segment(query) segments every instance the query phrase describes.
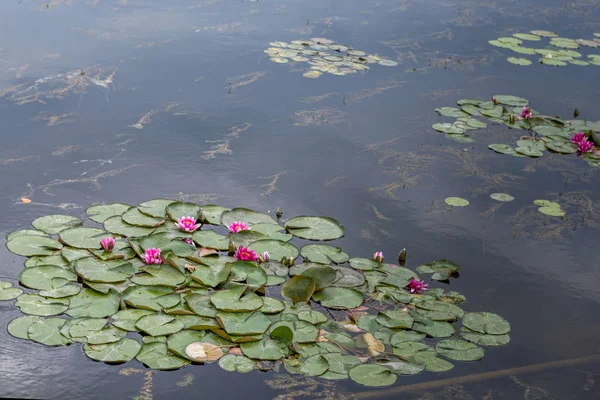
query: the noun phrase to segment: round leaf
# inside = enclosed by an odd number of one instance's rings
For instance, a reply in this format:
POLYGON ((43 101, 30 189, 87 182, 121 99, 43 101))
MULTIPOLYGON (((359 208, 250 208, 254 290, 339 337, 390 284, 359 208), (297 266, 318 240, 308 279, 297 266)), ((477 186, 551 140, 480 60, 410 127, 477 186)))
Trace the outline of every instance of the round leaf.
POLYGON ((301 252, 302 257, 312 262, 319 263, 328 264, 332 262, 338 264, 344 263, 349 260, 349 256, 343 252, 341 248, 327 245, 311 244, 302 247, 301 252))
POLYGON ((476 361, 482 359, 484 356, 484 350, 473 343, 462 340, 452 339, 446 339, 448 340, 443 340, 437 343, 436 348, 438 353, 450 359, 458 361, 476 361))
POLYGON ((84 352, 91 359, 108 363, 123 363, 129 361, 137 356, 142 346, 137 340, 130 338, 123 338, 119 341, 114 343, 92 345, 88 344, 84 345, 84 352))
POLYGON ((62 244, 55 240, 47 237, 34 235, 25 235, 16 237, 8 242, 6 245, 9 251, 15 254, 23 256, 43 256, 55 254, 55 250, 62 249, 62 244))
POLYGON ((298 237, 310 240, 332 240, 344 236, 345 231, 344 227, 340 225, 338 221, 332 218, 326 217, 300 216, 302 217, 298 217, 292 218, 286 222, 286 227, 289 232, 298 237))
POLYGON ((368 364, 364 365, 358 365, 349 370, 349 377, 355 382, 365 386, 378 387, 393 385, 396 381, 397 377, 390 369, 379 365, 368 364))
POLYGON ((291 278, 282 285, 281 292, 282 296, 289 299, 294 303, 303 302, 307 302, 313 294, 316 288, 316 282, 311 278, 303 275, 299 275, 291 278))
POLYGON ((322 306, 329 308, 340 309, 351 309, 360 306, 364 300, 364 296, 362 292, 354 289, 338 287, 328 287, 314 294, 313 297, 316 301, 320 302, 322 306))
POLYGON ((130 205, 118 203, 112 203, 110 204, 102 204, 94 205, 90 207, 86 210, 86 213, 91 220, 99 223, 103 223, 107 219, 114 216, 120 216, 131 207, 130 205))
POLYGON ((219 365, 223 370, 231 372, 247 373, 252 371, 252 370, 256 369, 256 363, 247 357, 228 354, 219 359, 219 365))
POLYGON ((509 333, 511 328, 509 323, 503 318, 494 313, 484 312, 474 312, 470 313, 466 313, 462 320, 462 325, 476 332, 499 335, 509 333))
POLYGON ((83 222, 81 219, 74 217, 66 215, 50 215, 38 218, 32 222, 32 226, 37 229, 41 231, 45 232, 49 234, 56 234, 66 229, 73 228, 81 225, 83 222))

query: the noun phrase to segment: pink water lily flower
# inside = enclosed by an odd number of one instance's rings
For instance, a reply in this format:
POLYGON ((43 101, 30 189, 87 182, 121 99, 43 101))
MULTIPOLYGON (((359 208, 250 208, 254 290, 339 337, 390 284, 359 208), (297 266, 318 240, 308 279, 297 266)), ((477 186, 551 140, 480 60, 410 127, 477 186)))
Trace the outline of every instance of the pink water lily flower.
POLYGON ((384 256, 382 251, 378 251, 374 253, 373 258, 376 261, 380 263, 382 263, 384 260, 384 256))
POLYGON ((580 132, 575 134, 570 138, 570 140, 571 142, 577 144, 583 141, 587 140, 584 134, 580 132))
POLYGON ((196 247, 196 245, 194 241, 192 239, 188 238, 183 238, 182 240, 188 244, 193 246, 196 247))
POLYGON ((142 258, 146 264, 150 265, 151 264, 162 264, 163 261, 161 255, 161 249, 157 248, 148 248, 142 256, 142 258))
POLYGON ((266 262, 270 261, 270 254, 266 251, 259 255, 259 260, 262 262, 266 262))
POLYGON ((430 285, 424 283, 424 281, 420 281, 416 279, 413 277, 409 283, 406 288, 408 289, 410 293, 416 294, 420 294, 424 291, 425 291, 429 290, 428 286, 430 285))
POLYGON ((532 118, 532 113, 530 108, 524 105, 523 110, 520 115, 522 118, 527 120, 531 118, 532 118))
POLYGON ((233 221, 228 227, 229 231, 234 234, 243 231, 252 229, 244 222, 240 221, 233 221))
POLYGON ((237 260, 242 261, 256 261, 258 258, 255 252, 252 250, 245 247, 239 247, 236 252, 234 256, 237 260))
POLYGON ((182 231, 190 233, 196 231, 200 226, 201 225, 197 223, 196 219, 191 217, 192 216, 185 216, 178 219, 176 224, 182 231))
POLYGON ((100 242, 101 247, 107 252, 112 252, 113 248, 114 249, 116 242, 114 237, 104 237, 100 242))
POLYGON ((594 148, 594 143, 586 139, 577 143, 578 147, 578 152, 579 154, 592 152, 594 148))

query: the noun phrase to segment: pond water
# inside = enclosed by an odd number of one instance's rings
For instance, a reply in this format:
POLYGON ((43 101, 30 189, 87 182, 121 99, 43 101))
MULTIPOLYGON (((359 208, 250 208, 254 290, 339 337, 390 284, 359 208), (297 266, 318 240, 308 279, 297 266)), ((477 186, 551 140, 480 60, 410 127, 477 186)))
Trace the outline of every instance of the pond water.
MULTIPOLYGON (((13 338, 5 331, 8 322, 21 314, 12 302, 0 302, 0 397, 77 399, 134 398, 281 398, 340 398, 367 391, 362 397, 405 399, 598 399, 599 358, 582 363, 461 381, 459 377, 549 362, 597 355, 600 330, 600 256, 594 252, 600 225, 598 170, 572 155, 546 154, 539 159, 502 156, 486 149, 489 143, 509 143, 521 134, 496 124, 472 134, 475 143, 458 143, 431 129, 431 124, 447 121, 432 110, 466 98, 490 99, 495 93, 527 97, 536 110, 570 119, 576 107, 582 119, 599 121, 600 67, 571 65, 562 68, 536 64, 524 68, 505 61, 511 51, 489 45, 488 40, 534 29, 552 30, 567 38, 588 38, 600 30, 600 1, 461 1, 431 0, 363 1, 261 1, 25 0, 0 4, 0 137, 0 233, 2 237, 42 215, 64 213, 81 217, 89 205, 100 202, 137 203, 160 196, 197 202, 246 207, 265 212, 283 208, 285 215, 330 215, 346 226, 346 237, 335 242, 353 256, 366 256, 379 249, 389 256, 406 247, 408 268, 445 257, 461 265, 460 277, 448 285, 468 297, 465 309, 493 311, 511 321, 511 344, 486 350, 484 361, 458 364, 451 372, 400 376, 394 387, 382 390, 367 389, 350 381, 287 380, 284 371, 231 374, 214 365, 192 366, 173 372, 151 372, 135 361, 117 367, 89 361, 79 345, 51 348, 13 338), (317 79, 306 79, 307 63, 273 63, 264 52, 274 41, 304 40, 322 37, 400 62, 398 66, 372 65, 370 70, 343 76, 324 74, 317 79), (540 214, 532 203, 536 198, 560 202, 567 214, 563 219, 540 214), (451 208, 442 202, 448 195, 469 199, 469 207, 451 208), (496 192, 510 193, 516 200, 500 204, 488 196, 496 192), (407 385, 449 379, 414 392, 403 391, 407 385)), ((17 284, 24 259, 0 247, 0 279, 17 284)))

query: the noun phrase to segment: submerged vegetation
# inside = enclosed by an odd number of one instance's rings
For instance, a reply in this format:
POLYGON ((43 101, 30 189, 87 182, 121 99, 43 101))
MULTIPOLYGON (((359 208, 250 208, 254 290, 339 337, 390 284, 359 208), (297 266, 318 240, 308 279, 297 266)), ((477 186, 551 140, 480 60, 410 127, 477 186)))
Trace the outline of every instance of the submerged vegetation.
MULTIPOLYGON (((242 373, 276 368, 280 361, 289 373, 332 379, 350 379, 366 386, 385 386, 394 383, 399 375, 415 374, 425 370, 439 373, 454 368, 450 361, 477 361, 484 357, 484 346, 501 346, 509 343, 510 324, 498 315, 485 312, 465 312, 459 305, 467 299, 457 292, 431 287, 413 271, 404 267, 406 251, 400 252, 398 265, 384 262, 383 252, 376 252, 372 258, 352 258, 340 248, 319 242, 342 238, 346 230, 334 218, 309 216, 294 217, 281 224, 281 210, 276 218, 246 209, 155 199, 133 207, 125 204, 100 204, 87 209, 88 218, 104 227, 83 226, 84 220, 66 215, 50 215, 33 220, 33 229, 16 231, 7 237, 9 251, 29 258, 18 279, 24 287, 38 292, 25 292, 2 282, 1 300, 16 298, 16 306, 26 315, 9 322, 9 334, 49 346, 61 346, 81 342, 88 358, 109 363, 121 363, 135 359, 153 369, 174 370, 192 363, 216 362, 226 371, 242 373), (312 241, 299 247, 291 243, 294 238, 312 241), (463 325, 458 333, 453 325, 459 319, 463 325)), ((416 267, 418 272, 444 282, 455 276, 459 266, 446 259, 416 267)))

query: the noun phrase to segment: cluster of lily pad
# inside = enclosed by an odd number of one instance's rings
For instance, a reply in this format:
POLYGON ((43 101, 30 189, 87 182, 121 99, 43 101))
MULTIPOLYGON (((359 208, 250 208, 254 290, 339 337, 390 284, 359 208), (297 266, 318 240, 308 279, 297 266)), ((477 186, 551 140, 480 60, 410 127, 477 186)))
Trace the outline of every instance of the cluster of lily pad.
POLYGON ((311 70, 304 73, 303 76, 307 78, 317 78, 325 73, 341 76, 367 70, 371 68, 366 64, 377 64, 385 66, 397 66, 398 62, 376 55, 372 55, 360 50, 341 44, 337 44, 332 40, 324 38, 313 38, 309 40, 294 40, 290 43, 278 41, 269 43, 271 47, 264 51, 271 57, 270 60, 277 63, 288 63, 290 60, 296 62, 307 62, 310 66, 311 70))
MULTIPOLYGON (((502 346, 509 342, 510 323, 494 313, 463 311, 459 304, 466 300, 460 293, 431 287, 411 270, 403 267, 405 251, 399 257, 399 265, 385 263, 381 251, 370 258, 350 258, 341 248, 314 241, 328 241, 342 237, 346 230, 332 217, 299 216, 286 221, 247 209, 195 204, 164 199, 156 199, 133 206, 118 203, 94 205, 86 211, 89 221, 66 215, 47 215, 32 221, 33 229, 18 230, 7 236, 7 248, 14 253, 28 258, 18 280, 27 292, 0 281, 0 300, 12 299, 24 315, 9 322, 8 331, 12 336, 55 347, 82 342, 84 353, 93 360, 117 364, 135 359, 153 369, 166 370, 177 369, 192 363, 217 362, 226 371, 249 372, 255 369, 272 369, 281 361, 288 372, 329 379, 351 379, 362 385, 377 386, 393 384, 399 375, 430 371, 441 372, 453 368, 451 361, 476 361, 484 357, 484 346, 502 346), (462 321, 459 333, 452 324, 462 321), (298 248, 293 242, 310 241, 298 248)), ((442 281, 455 277, 459 266, 446 259, 419 266, 416 271, 442 281)))
POLYGON ((487 124, 476 118, 484 118, 492 123, 503 124, 509 127, 526 131, 527 135, 518 137, 514 147, 507 144, 490 144, 488 147, 495 152, 520 157, 541 157, 547 149, 551 153, 572 154, 576 153, 588 162, 591 166, 600 167, 600 153, 596 146, 600 146, 600 121, 596 122, 577 119, 565 120, 555 116, 543 115, 530 108, 529 101, 521 97, 509 95, 495 95, 491 100, 486 101, 475 99, 463 99, 457 101, 458 107, 443 107, 434 109, 442 116, 456 118, 453 123, 436 123, 431 126, 437 131, 447 133, 448 138, 467 143, 475 141, 468 133, 487 126, 487 124))
MULTIPOLYGON (((543 30, 534 30, 529 33, 517 33, 510 37, 501 37, 494 40, 490 40, 489 43, 495 46, 508 49, 516 53, 523 55, 536 55, 541 56, 538 61, 542 64, 554 66, 566 66, 569 64, 581 66, 586 66, 593 65, 600 66, 600 54, 589 54, 586 60, 580 59, 584 56, 576 50, 582 46, 596 48, 600 47, 600 33, 594 33, 594 37, 589 39, 574 39, 559 37, 556 33, 543 30), (536 48, 528 47, 523 45, 524 41, 531 43, 539 42, 544 38, 548 38, 550 45, 560 49, 558 50, 547 48, 536 48)), ((532 64, 532 61, 523 57, 510 57, 506 60, 519 66, 528 66, 532 64)))

